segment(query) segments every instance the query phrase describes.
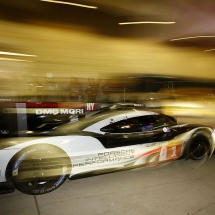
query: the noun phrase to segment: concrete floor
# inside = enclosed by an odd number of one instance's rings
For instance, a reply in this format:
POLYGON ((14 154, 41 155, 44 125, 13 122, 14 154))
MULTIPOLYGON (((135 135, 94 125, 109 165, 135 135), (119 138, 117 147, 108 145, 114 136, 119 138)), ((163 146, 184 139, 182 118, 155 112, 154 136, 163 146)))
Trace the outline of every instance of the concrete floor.
MULTIPOLYGON (((93 215, 131 215, 152 215, 156 214, 163 215, 215 215, 215 153, 211 158, 204 163, 197 163, 193 161, 178 160, 161 167, 156 167, 144 168, 114 173, 76 180, 72 181, 68 180, 58 189, 51 193, 39 196, 32 196, 23 194, 18 191, 8 194, 0 195, 0 215, 93 215)), ((215 127, 213 117, 207 118, 178 117, 178 122, 203 123, 215 127)))
POLYGON ((72 181, 68 180, 57 190, 51 193, 39 196, 30 196, 16 191, 10 194, 5 194, 0 196, 0 214, 3 215, 67 215, 117 215, 121 214, 126 215, 140 215, 144 214, 149 215, 155 214, 164 215, 211 215, 215 214, 215 155, 214 155, 202 165, 194 163, 190 161, 181 160, 170 163, 162 167, 139 169, 114 173, 72 181))

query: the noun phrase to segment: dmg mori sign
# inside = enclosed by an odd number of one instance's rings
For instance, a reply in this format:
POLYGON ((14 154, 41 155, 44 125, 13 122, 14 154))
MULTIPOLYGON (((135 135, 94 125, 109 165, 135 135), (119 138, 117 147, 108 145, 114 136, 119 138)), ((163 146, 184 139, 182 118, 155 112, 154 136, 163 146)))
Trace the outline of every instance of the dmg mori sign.
POLYGON ((84 109, 55 109, 49 108, 51 109, 36 109, 36 115, 44 115, 51 114, 55 115, 60 114, 72 114, 70 115, 77 114, 84 114, 84 109))
POLYGON ((48 103, 49 102, 43 103, 33 103, 27 102, 29 103, 0 103, 0 107, 5 111, 2 112, 13 113, 22 113, 40 115, 46 115, 71 114, 69 115, 78 114, 83 114, 87 111, 92 111, 97 110, 97 106, 96 103, 68 103, 70 102, 64 103, 52 103, 54 102, 48 103))

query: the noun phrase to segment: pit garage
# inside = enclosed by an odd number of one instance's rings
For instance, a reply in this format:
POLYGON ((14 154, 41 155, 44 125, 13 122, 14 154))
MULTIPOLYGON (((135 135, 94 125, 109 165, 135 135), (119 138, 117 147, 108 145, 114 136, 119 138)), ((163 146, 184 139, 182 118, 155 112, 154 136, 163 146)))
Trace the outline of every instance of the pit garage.
MULTIPOLYGON (((16 1, 12 0, 5 1, 0 0, 0 21, 1 25, 0 64, 0 151, 4 151, 0 158, 0 215, 22 214, 20 215, 70 214, 80 215, 121 214, 170 214, 211 215, 215 213, 215 182, 215 175, 213 147, 205 153, 200 142, 194 150, 194 159, 180 158, 178 149, 183 150, 188 142, 186 138, 192 133, 192 140, 206 141, 206 146, 212 146, 214 122, 214 91, 215 87, 214 70, 214 60, 215 32, 212 26, 214 2, 209 0, 202 2, 184 0, 176 3, 169 0, 151 2, 146 0, 118 1, 114 2, 90 0, 73 1, 25 0, 16 1), (120 162, 127 162, 123 169, 118 166, 101 172, 98 165, 92 172, 71 172, 78 175, 70 180, 65 177, 68 170, 75 169, 77 165, 84 169, 83 160, 78 147, 83 147, 83 151, 94 150, 104 163, 113 162, 113 155, 120 162), (69 143, 74 144, 70 156, 75 152, 77 162, 72 167, 56 162, 56 156, 62 153, 61 149, 57 153, 42 142, 33 142, 41 135, 47 139, 53 138, 55 146, 59 144, 66 149, 69 143), (54 185, 44 194, 41 189, 33 194, 21 192, 24 182, 30 187, 37 186, 44 187, 56 175, 45 175, 49 166, 51 170, 53 166, 62 168, 62 174, 54 185), (76 136, 80 135, 80 130, 84 131, 83 139, 72 140, 69 134, 70 130, 65 128, 65 123, 70 125, 76 136), (32 181, 17 179, 26 167, 32 181), (158 156, 151 159, 153 165, 143 165, 144 157, 157 153, 158 156), (144 110, 145 115, 139 117, 154 119, 146 124, 135 117, 144 110), (56 165, 46 166, 46 154, 55 156, 48 157, 49 161, 53 159, 56 165), (137 155, 127 148, 133 145, 142 152, 137 155), (156 116, 169 116, 168 123, 156 118, 156 116), (28 158, 35 161, 30 167, 25 165, 28 158), (120 114, 127 108, 135 113, 120 114), (110 118, 105 118, 109 109, 113 112, 110 118), (179 126, 187 134, 177 133, 179 126), (164 158, 174 158, 164 162, 159 162, 164 158), (6 163, 9 154, 14 156, 6 163), (169 139, 171 135, 181 139, 169 139), (66 133, 66 137, 62 142, 61 137, 66 133), (92 124, 85 126, 85 121, 92 124), (136 163, 135 169, 130 167, 136 163), (120 115, 115 115, 119 109, 120 115), (4 145, 7 141, 11 145, 4 145), (33 148, 31 144, 40 148, 33 148)), ((89 153, 84 161, 94 163, 89 153)))

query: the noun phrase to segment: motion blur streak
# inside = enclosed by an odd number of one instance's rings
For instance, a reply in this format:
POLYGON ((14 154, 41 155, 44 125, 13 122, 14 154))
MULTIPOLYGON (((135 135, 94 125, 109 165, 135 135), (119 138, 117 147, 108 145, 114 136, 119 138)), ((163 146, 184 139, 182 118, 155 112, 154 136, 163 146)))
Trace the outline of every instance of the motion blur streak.
POLYGON ((35 61, 23 60, 19 59, 7 58, 1 58, 0 56, 0 60, 3 61, 14 61, 27 62, 33 62, 35 61))
POLYGON ((186 37, 182 38, 171 39, 170 41, 184 40, 190 39, 203 38, 214 38, 215 36, 194 36, 190 37, 186 37))
POLYGON ((206 52, 215 51, 215 49, 211 49, 207 50, 204 50, 204 52, 206 52))
POLYGON ((188 71, 195 71, 195 76, 207 78, 213 77, 215 68, 213 56, 208 56, 191 48, 180 48, 165 46, 161 44, 155 43, 151 40, 132 39, 126 38, 109 37, 98 34, 89 28, 84 28, 73 26, 68 30, 67 26, 61 29, 52 27, 47 27, 35 25, 23 24, 1 21, 2 30, 1 35, 2 39, 7 46, 14 50, 24 50, 29 53, 34 53, 37 57, 38 64, 32 65, 2 65, 1 68, 5 68, 9 75, 11 70, 14 70, 26 73, 26 78, 28 78, 32 72, 43 78, 46 72, 51 72, 58 77, 66 76, 67 77, 74 73, 81 77, 92 76, 96 76, 106 74, 112 75, 118 73, 145 73, 171 74, 185 76, 193 75, 188 71))
POLYGON ((93 9, 98 9, 96 8, 98 7, 85 5, 73 3, 61 1, 57 1, 47 0, 40 0, 45 2, 56 3, 63 4, 75 6, 88 8, 93 9))
POLYGON ((119 25, 123 25, 136 24, 174 24, 177 22, 164 22, 150 21, 142 21, 138 22, 125 22, 119 23, 119 25))
POLYGON ((37 57, 34 55, 24 54, 16 53, 6 52, 0 51, 1 56, 2 55, 6 55, 19 56, 24 56, 29 57, 27 56, 32 57, 37 57))
POLYGON ((7 60, 0 62, 1 86, 1 95, 12 94, 26 94, 26 85, 29 81, 32 74, 36 74, 40 83, 45 83, 45 74, 49 72, 53 73, 55 81, 64 86, 68 85, 69 79, 72 75, 76 75, 79 79, 92 77, 97 78, 111 77, 117 74, 123 74, 127 75, 132 74, 155 73, 159 75, 163 74, 167 75, 192 76, 191 71, 195 71, 195 77, 202 78, 209 78, 213 77, 215 67, 213 55, 207 55, 202 51, 190 48, 182 48, 172 47, 156 43, 152 40, 147 40, 117 37, 113 37, 101 34, 89 27, 82 27, 75 25, 71 26, 63 25, 59 27, 53 26, 43 26, 31 24, 18 23, 0 20, 0 24, 2 28, 1 37, 4 42, 4 51, 15 53, 31 53, 37 56, 35 63, 30 63, 31 57, 23 56, 17 56, 17 61, 7 60))

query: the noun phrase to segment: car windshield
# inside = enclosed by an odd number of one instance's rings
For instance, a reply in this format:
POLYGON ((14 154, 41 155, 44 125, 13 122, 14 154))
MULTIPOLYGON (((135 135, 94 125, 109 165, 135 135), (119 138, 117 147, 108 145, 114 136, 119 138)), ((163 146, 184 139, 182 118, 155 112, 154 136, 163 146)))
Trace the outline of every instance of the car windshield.
MULTIPOLYGON (((138 117, 137 110, 133 108, 130 109, 125 109, 110 110, 98 110, 99 111, 89 112, 85 114, 84 116, 74 116, 71 118, 71 121, 69 123, 64 124, 57 127, 56 129, 53 130, 66 134, 80 132, 86 128, 98 122, 107 119, 108 118, 114 117, 119 115, 124 114, 125 116, 130 115, 130 117, 126 120, 117 121, 116 123, 107 124, 101 131, 106 132, 106 128, 109 129, 110 126, 112 127, 113 125, 114 128, 113 131, 117 132, 118 130, 116 127, 120 127, 117 125, 121 123, 122 124, 127 124, 129 120, 129 124, 131 125, 132 124, 129 128, 132 127, 132 129, 128 129, 131 132, 137 130, 139 131, 139 125, 141 125, 143 131, 143 128, 145 128, 145 130, 148 130, 151 129, 150 125, 153 123, 153 129, 155 129, 156 126, 161 126, 166 125, 166 126, 169 125, 170 126, 171 125, 177 124, 177 121, 174 118, 160 114, 157 114, 152 112, 145 111, 144 113, 140 112, 140 115, 138 117), (134 114, 134 117, 131 116, 131 114, 134 114), (116 127, 114 127, 114 125, 116 124, 116 127), (134 127, 136 128, 133 130, 134 127), (125 121, 127 122, 125 123, 125 121), (147 122, 150 121, 150 122, 147 122)), ((127 130, 127 126, 119 126, 124 129, 123 130, 127 130)))
POLYGON ((146 115, 137 117, 133 117, 128 119, 121 120, 117 122, 104 126, 106 127, 101 128, 101 131, 111 133, 125 133, 142 132, 156 130, 166 128, 167 130, 169 126, 172 126, 177 124, 177 122, 174 118, 161 114, 157 115, 146 115))
POLYGON ((76 116, 72 117, 70 122, 59 126, 55 130, 63 133, 74 132, 79 132, 83 130, 85 128, 97 122, 101 121, 110 117, 113 117, 121 114, 125 114, 132 111, 132 110, 135 111, 134 109, 124 110, 111 110, 107 109, 109 110, 102 110, 90 112, 87 113, 83 116, 76 116))

